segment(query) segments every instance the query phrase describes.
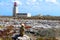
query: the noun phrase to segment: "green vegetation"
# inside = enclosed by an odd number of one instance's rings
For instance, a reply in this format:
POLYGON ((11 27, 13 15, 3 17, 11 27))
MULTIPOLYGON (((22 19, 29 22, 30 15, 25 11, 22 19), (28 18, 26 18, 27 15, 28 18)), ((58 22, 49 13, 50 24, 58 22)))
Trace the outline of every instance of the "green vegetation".
POLYGON ((36 39, 37 40, 59 40, 54 37, 50 38, 45 38, 41 37, 36 39))
POLYGON ((39 30, 36 34, 36 35, 40 35, 40 37, 49 37, 47 38, 51 37, 55 37, 55 31, 51 29, 42 29, 44 30, 39 30))
POLYGON ((37 40, 43 40, 43 38, 41 37, 39 38, 35 39, 37 40))

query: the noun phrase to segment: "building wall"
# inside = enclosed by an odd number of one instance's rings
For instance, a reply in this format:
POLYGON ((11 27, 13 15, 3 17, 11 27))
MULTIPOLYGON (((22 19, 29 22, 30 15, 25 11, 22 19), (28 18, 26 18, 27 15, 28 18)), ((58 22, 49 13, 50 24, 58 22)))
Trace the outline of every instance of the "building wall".
POLYGON ((18 14, 15 16, 19 17, 27 17, 27 12, 26 14, 22 13, 17 13, 18 14))

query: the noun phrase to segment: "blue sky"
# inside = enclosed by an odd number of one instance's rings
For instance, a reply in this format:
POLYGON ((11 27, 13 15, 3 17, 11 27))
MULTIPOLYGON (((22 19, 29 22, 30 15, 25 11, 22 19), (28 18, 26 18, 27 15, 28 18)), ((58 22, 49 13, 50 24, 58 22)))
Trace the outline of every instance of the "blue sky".
MULTIPOLYGON (((18 9, 20 13, 31 13, 31 15, 39 15, 37 14, 45 15, 49 15, 56 16, 60 16, 60 0, 16 0, 16 1, 18 4, 18 9)), ((0 15, 3 16, 3 15, 6 16, 12 16, 13 10, 13 4, 14 0, 0 0, 0 15)))

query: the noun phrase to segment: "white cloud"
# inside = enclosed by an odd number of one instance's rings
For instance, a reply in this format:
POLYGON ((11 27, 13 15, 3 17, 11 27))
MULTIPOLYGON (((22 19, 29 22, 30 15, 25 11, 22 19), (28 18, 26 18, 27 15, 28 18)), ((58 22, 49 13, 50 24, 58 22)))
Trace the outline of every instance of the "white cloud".
POLYGON ((38 0, 26 0, 33 3, 37 1, 38 0))
POLYGON ((56 4, 58 3, 57 0, 45 0, 46 2, 50 2, 56 4))
POLYGON ((46 2, 57 4, 58 4, 58 1, 56 0, 27 0, 27 4, 28 4, 32 3, 30 4, 36 4, 37 1, 41 2, 45 1, 46 2))
POLYGON ((28 5, 30 5, 30 3, 28 2, 25 3, 28 5))
POLYGON ((41 2, 44 0, 39 0, 41 2))
POLYGON ((36 0, 32 0, 32 2, 36 2, 36 0))
POLYGON ((27 0, 26 4, 29 5, 39 5, 39 2, 36 0, 27 0))
POLYGON ((30 4, 34 4, 38 1, 36 0, 27 0, 27 2, 25 3, 30 4))

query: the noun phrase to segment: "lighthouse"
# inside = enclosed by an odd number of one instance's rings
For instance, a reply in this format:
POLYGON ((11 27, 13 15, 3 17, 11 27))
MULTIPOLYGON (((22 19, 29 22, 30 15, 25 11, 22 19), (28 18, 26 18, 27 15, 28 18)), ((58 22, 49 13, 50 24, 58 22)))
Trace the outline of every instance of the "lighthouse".
POLYGON ((18 2, 14 1, 13 12, 13 17, 17 17, 16 16, 18 12, 18 8, 17 3, 18 2))
POLYGON ((13 17, 22 17, 20 18, 25 17, 29 17, 30 15, 24 12, 22 13, 20 13, 18 9, 20 5, 20 2, 16 0, 14 1, 13 12, 13 17))

